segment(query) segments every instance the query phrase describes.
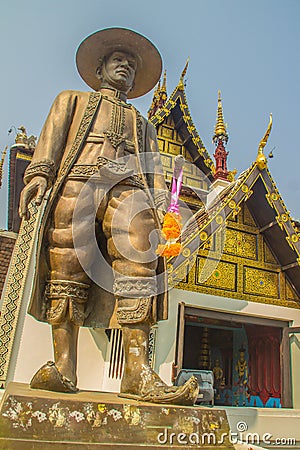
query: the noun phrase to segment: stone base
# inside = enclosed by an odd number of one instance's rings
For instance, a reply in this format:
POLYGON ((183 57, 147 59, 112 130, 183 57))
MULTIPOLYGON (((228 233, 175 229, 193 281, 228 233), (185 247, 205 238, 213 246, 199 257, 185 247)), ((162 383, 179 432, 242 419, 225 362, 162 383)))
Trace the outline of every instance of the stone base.
POLYGON ((15 383, 9 383, 1 401, 0 432, 0 448, 5 450, 50 449, 99 449, 109 447, 113 449, 118 448, 134 449, 141 448, 148 449, 175 448, 234 449, 233 445, 229 441, 229 428, 226 411, 211 407, 185 407, 170 405, 159 405, 120 398, 117 394, 85 391, 81 391, 75 394, 66 394, 30 389, 27 384, 15 383))

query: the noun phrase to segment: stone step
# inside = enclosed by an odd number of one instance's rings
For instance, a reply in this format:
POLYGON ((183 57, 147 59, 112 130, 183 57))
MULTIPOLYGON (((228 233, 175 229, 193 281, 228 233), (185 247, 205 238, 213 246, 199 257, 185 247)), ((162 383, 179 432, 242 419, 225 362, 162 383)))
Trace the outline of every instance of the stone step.
POLYGON ((83 449, 88 450, 104 448, 128 449, 199 448, 210 450, 221 449, 235 449, 229 438, 229 427, 226 412, 216 407, 159 405, 121 398, 116 394, 86 391, 81 391, 75 394, 67 394, 30 389, 27 385, 20 383, 10 383, 3 396, 0 408, 0 448, 7 450, 51 449, 59 448, 63 450, 70 449, 83 449))

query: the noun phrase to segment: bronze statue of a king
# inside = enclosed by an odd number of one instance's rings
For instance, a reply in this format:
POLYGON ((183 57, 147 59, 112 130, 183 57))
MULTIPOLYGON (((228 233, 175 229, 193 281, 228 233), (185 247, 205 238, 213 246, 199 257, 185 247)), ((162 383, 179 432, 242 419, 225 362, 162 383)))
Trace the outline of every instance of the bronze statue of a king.
POLYGON ((198 394, 198 385, 194 377, 181 387, 167 386, 149 365, 149 329, 157 320, 167 319, 167 290, 164 261, 154 253, 162 211, 166 209, 167 192, 154 128, 126 99, 143 95, 153 88, 161 74, 162 64, 160 54, 151 42, 143 36, 128 29, 111 28, 99 31, 86 38, 79 46, 76 57, 78 71, 85 82, 92 88, 94 92, 65 91, 59 94, 54 102, 42 131, 32 160, 25 173, 25 187, 21 195, 20 213, 24 220, 28 219, 28 206, 31 201, 44 206, 37 247, 37 260, 33 292, 28 312, 39 320, 48 322, 52 327, 54 362, 50 361, 40 368, 31 381, 31 387, 62 392, 76 392, 77 339, 80 326, 105 327, 113 326, 111 315, 116 318, 114 326, 122 327, 125 359, 124 372, 121 383, 121 396, 159 403, 193 404, 198 394), (107 262, 101 265, 99 255, 107 262), (111 290, 107 287, 111 278, 111 290))

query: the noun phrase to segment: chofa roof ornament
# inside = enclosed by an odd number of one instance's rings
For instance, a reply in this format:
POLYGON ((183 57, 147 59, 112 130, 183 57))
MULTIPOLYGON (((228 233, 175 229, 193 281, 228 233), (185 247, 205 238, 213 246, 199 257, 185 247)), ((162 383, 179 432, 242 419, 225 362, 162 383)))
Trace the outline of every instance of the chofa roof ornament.
POLYGON ((268 127, 265 134, 263 138, 260 142, 258 149, 258 155, 257 153, 256 163, 259 169, 262 170, 266 168, 267 166, 267 159, 263 152, 268 140, 272 127, 272 114, 271 112, 268 127))

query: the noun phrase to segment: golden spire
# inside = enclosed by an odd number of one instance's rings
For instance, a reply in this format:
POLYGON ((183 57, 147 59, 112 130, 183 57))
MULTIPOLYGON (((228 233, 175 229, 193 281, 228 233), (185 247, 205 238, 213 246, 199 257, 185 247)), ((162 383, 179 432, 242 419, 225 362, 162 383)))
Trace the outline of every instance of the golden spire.
POLYGON ((184 78, 186 74, 188 67, 190 58, 188 57, 184 68, 181 74, 180 80, 178 86, 178 87, 180 90, 184 90, 184 78))
POLYGON ((1 159, 0 162, 0 188, 2 185, 3 169, 5 157, 7 150, 8 146, 6 146, 2 153, 1 159))
POLYGON ((149 119, 156 114, 158 110, 162 108, 166 102, 167 98, 166 83, 166 70, 164 71, 163 82, 161 86, 161 81, 160 79, 158 83, 156 89, 154 93, 152 102, 150 107, 148 111, 148 117, 149 119))
POLYGON ((263 138, 260 142, 258 149, 258 155, 257 153, 256 163, 259 169, 262 170, 266 168, 267 164, 267 159, 263 152, 265 146, 266 146, 272 127, 272 112, 270 115, 269 123, 265 134, 263 138))
POLYGON ((159 85, 159 90, 164 91, 162 92, 166 92, 167 91, 166 86, 166 70, 164 70, 163 81, 161 88, 160 87, 159 85))
POLYGON ((213 137, 213 141, 215 142, 220 138, 226 141, 227 143, 228 139, 228 136, 224 122, 223 115, 222 103, 221 94, 220 90, 218 90, 218 104, 217 115, 217 119, 215 127, 215 133, 213 137))

